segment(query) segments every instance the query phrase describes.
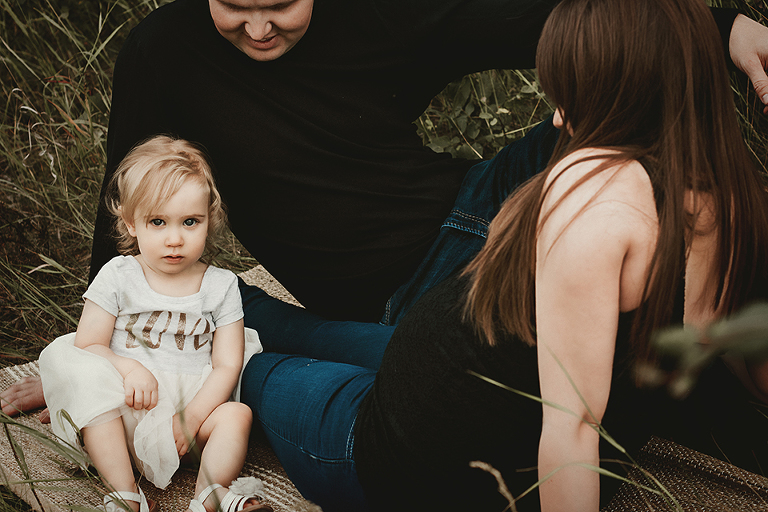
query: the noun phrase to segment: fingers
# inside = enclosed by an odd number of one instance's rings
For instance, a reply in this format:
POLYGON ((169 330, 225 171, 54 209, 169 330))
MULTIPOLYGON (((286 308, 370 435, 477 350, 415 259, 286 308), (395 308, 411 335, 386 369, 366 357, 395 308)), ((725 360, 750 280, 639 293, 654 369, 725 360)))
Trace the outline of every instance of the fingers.
POLYGON ((761 100, 764 106, 763 112, 764 114, 768 113, 768 76, 761 62, 757 58, 744 62, 744 71, 749 78, 758 96, 761 100))
POLYGON ((128 407, 134 408, 134 403, 135 403, 134 399, 135 391, 133 387, 127 384, 125 386, 125 402, 128 407))
POLYGON ((3 395, 0 395, 0 403, 2 407, 2 412, 10 416, 15 416, 19 414, 22 410, 23 404, 23 400, 18 398, 13 395, 4 393, 3 395))
POLYGON ((158 400, 158 394, 157 390, 153 390, 150 394, 150 399, 148 404, 146 408, 149 410, 151 410, 157 406, 158 400))
POLYGON ((44 424, 50 424, 51 420, 50 411, 47 407, 41 411, 41 412, 39 416, 39 421, 44 424))
POLYGON ((182 457, 187 453, 188 449, 188 444, 185 439, 183 435, 181 438, 177 438, 176 441, 176 447, 178 455, 180 458, 182 457))
POLYGON ((729 41, 729 48, 732 60, 749 78, 758 96, 766 107, 762 113, 768 113, 768 77, 765 72, 768 67, 768 28, 743 15, 739 14, 734 21, 729 41))
POLYGON ((179 414, 178 413, 173 416, 173 431, 177 452, 180 458, 184 456, 188 452, 189 446, 188 439, 183 427, 179 414))
POLYGON ((139 364, 139 367, 129 372, 124 378, 125 401, 126 405, 136 410, 146 409, 150 410, 156 406, 158 401, 158 385, 157 381, 152 373, 139 364))
POLYGON ((176 437, 175 441, 177 452, 180 458, 192 452, 197 445, 198 447, 198 443, 197 439, 193 439, 189 438, 186 432, 182 432, 176 437))
POLYGON ((135 403, 134 407, 138 410, 143 409, 151 410, 153 408, 157 405, 157 390, 151 390, 149 391, 144 391, 143 393, 141 402, 138 404, 135 403))
POLYGON ((136 410, 146 409, 150 410, 157 406, 158 400, 158 394, 157 389, 143 390, 145 389, 136 388, 130 385, 126 385, 125 390, 125 404, 136 410))
POLYGON ((41 381, 39 377, 25 377, 11 386, 0 394, 0 403, 2 408, 2 412, 10 416, 14 416, 22 412, 46 406, 45 405, 41 381))

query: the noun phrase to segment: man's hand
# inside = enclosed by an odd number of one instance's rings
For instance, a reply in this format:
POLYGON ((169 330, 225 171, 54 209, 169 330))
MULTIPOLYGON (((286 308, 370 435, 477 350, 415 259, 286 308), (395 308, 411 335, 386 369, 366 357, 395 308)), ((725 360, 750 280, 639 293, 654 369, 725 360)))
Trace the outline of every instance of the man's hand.
POLYGON ((758 96, 764 105, 763 113, 768 115, 768 77, 765 72, 768 67, 768 28, 739 13, 734 21, 729 40, 729 50, 733 63, 749 77, 758 96))
POLYGON ((157 405, 158 397, 158 383, 153 374, 142 365, 138 364, 137 366, 126 374, 124 378, 125 400, 126 404, 136 410, 146 409, 151 410, 157 405))
MULTIPOLYGON (((44 398, 42 385, 40 377, 26 377, 12 385, 0 394, 0 403, 2 406, 2 412, 10 416, 15 416, 22 412, 26 412, 46 406, 44 398)), ((40 418, 41 422, 46 423, 50 422, 50 416, 46 408, 41 414, 40 418)))

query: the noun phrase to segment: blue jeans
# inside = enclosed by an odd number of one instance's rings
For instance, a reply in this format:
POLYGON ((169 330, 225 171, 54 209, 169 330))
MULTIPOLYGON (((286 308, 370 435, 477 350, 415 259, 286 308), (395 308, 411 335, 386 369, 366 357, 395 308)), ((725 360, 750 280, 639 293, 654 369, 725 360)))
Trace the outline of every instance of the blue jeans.
POLYGON ((491 160, 481 162, 470 168, 464 180, 451 212, 441 227, 438 237, 410 280, 402 285, 389 299, 381 322, 386 325, 397 325, 403 316, 424 293, 457 271, 464 268, 482 248, 487 238, 489 224, 498 212, 504 200, 519 186, 546 167, 559 135, 550 118, 537 125, 523 138, 506 146, 491 160))
POLYGON ((362 490, 358 481, 353 455, 355 421, 361 402, 371 388, 385 349, 397 323, 412 305, 428 290, 466 265, 485 244, 489 224, 510 192, 546 166, 559 135, 550 119, 540 124, 522 139, 507 146, 493 159, 474 165, 467 173, 453 209, 426 257, 411 279, 400 287, 387 303, 386 312, 380 324, 328 321, 303 309, 272 298, 257 288, 241 284, 246 326, 258 330, 266 353, 253 356, 243 375, 242 400, 251 407, 288 475, 303 495, 321 506, 326 512, 367 510, 362 490))
POLYGON ((349 364, 376 370, 379 368, 384 351, 394 328, 372 323, 349 321, 329 321, 300 307, 289 304, 273 298, 257 287, 248 285, 239 279, 246 326, 257 330, 265 352, 272 352, 297 355, 349 364))
POLYGON ((367 510, 364 494, 358 481, 353 454, 355 420, 362 401, 373 385, 376 371, 352 365, 283 354, 264 353, 253 356, 243 375, 241 400, 254 410, 265 435, 289 477, 305 498, 321 506, 325 512, 361 512, 367 510))

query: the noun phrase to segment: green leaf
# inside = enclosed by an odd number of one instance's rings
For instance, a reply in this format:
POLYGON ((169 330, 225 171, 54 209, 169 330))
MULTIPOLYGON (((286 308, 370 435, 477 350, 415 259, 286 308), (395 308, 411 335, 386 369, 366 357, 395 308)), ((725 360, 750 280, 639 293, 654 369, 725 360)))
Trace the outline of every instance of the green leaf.
POLYGON ((455 119, 456 125, 459 130, 463 132, 467 129, 467 126, 469 118, 465 115, 460 115, 462 116, 459 116, 455 119))

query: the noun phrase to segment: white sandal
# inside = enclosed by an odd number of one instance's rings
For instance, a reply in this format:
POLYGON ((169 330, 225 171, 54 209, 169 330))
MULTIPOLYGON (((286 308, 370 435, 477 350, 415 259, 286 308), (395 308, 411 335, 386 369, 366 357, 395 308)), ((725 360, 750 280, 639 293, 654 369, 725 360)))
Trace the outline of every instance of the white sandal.
POLYGON ((125 504, 126 500, 140 503, 139 512, 156 512, 157 508, 156 502, 147 499, 140 487, 139 493, 135 493, 126 491, 114 491, 104 496, 104 504, 106 512, 126 512, 125 504))
MULTIPOLYGON (((273 508, 263 502, 266 498, 262 492, 263 484, 260 479, 253 477, 241 477, 231 483, 232 484, 219 504, 219 510, 226 512, 250 512, 255 511, 272 512, 273 508), (256 498, 260 503, 246 507, 247 501, 256 498)), ((191 500, 189 507, 193 512, 207 512, 203 504, 210 495, 218 488, 224 488, 219 484, 212 484, 203 490, 197 498, 191 500)))

